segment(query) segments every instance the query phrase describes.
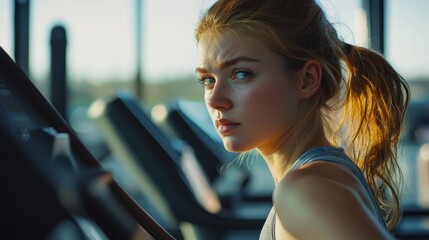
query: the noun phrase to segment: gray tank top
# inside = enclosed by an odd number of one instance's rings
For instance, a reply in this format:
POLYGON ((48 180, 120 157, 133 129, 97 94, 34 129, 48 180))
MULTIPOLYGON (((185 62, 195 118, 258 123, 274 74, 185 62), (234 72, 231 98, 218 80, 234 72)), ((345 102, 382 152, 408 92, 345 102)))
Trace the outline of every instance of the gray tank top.
MULTIPOLYGON (((379 223, 387 229, 383 217, 372 192, 363 174, 359 168, 344 152, 342 148, 338 148, 325 146, 314 148, 306 152, 298 158, 289 171, 290 172, 300 168, 304 165, 312 162, 319 161, 324 161, 336 163, 340 164, 350 169, 353 173, 358 179, 366 191, 374 208, 378 210, 375 213, 378 219, 379 223)), ((275 240, 275 215, 276 217, 274 206, 270 212, 260 234, 260 240, 275 240)))

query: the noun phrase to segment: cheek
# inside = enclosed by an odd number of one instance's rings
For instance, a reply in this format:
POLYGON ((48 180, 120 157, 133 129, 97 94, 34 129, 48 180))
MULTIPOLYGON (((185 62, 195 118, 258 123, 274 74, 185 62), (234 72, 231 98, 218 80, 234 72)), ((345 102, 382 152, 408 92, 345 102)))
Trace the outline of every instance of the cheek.
POLYGON ((273 86, 271 87, 263 87, 254 89, 241 97, 239 99, 242 110, 248 113, 252 113, 250 117, 256 121, 260 122, 262 121, 268 124, 280 121, 286 124, 285 121, 290 122, 296 118, 297 114, 299 100, 296 92, 291 89, 284 86, 273 86))

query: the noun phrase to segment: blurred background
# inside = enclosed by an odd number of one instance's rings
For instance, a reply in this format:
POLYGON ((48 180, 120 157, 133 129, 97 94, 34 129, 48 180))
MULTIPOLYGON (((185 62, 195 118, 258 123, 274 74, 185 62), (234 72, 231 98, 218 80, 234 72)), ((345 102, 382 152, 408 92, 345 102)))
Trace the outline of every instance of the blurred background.
MULTIPOLYGON (((0 46, 7 51, 23 69, 41 92, 49 99, 53 101, 56 91, 51 81, 55 74, 52 70, 53 47, 60 45, 65 49, 65 90, 63 96, 64 104, 57 107, 91 152, 107 167, 114 169, 119 179, 125 178, 118 165, 109 160, 115 157, 108 148, 100 131, 86 113, 94 101, 113 97, 119 89, 126 89, 136 95, 142 108, 151 114, 153 120, 168 131, 164 122, 170 103, 178 100, 195 103, 187 106, 198 106, 190 111, 206 114, 201 106, 203 99, 203 91, 196 80, 194 72, 196 59, 196 44, 194 36, 194 29, 200 17, 215 0, 73 0, 0 0, 0 46)), ((390 0, 380 1, 358 0, 319 0, 341 36, 346 42, 375 49, 383 53, 386 58, 409 83, 412 95, 411 105, 407 114, 407 124, 401 144, 400 158, 406 175, 406 202, 413 203, 429 199, 427 191, 429 182, 422 182, 420 170, 429 171, 427 151, 418 153, 424 144, 429 143, 429 44, 428 17, 429 0, 390 0), (382 1, 383 5, 373 5, 382 1)), ((255 181, 255 187, 271 191, 273 186, 264 163, 258 160, 251 162, 248 167, 263 181, 255 181)), ((204 129, 216 138, 209 124, 204 129)))
MULTIPOLYGON (((119 88, 127 88, 138 94, 148 109, 157 104, 164 103, 178 97, 194 100, 202 100, 202 95, 195 80, 194 72, 196 56, 196 46, 194 36, 194 29, 202 13, 212 4, 215 0, 122 0, 94 0, 90 1, 80 0, 71 1, 63 0, 25 0, 15 2, 29 2, 28 63, 28 74, 41 91, 49 98, 50 60, 50 41, 52 29, 56 26, 65 27, 67 40, 67 77, 69 94, 66 118, 70 119, 73 123, 80 120, 79 113, 95 99, 114 93, 119 88), (136 80, 143 83, 136 90, 136 80)), ((429 9, 429 2, 422 0, 385 0, 384 45, 383 50, 386 57, 411 84, 424 85, 429 75, 429 70, 426 57, 429 51, 427 41, 429 32, 419 27, 428 23, 427 9, 429 9)), ((334 23, 340 34, 347 42, 368 47, 368 29, 363 0, 322 0, 321 3, 326 10, 330 20, 334 23)), ((0 45, 13 57, 16 47, 14 43, 14 0, 0 0, 0 45)), ((422 99, 425 94, 418 91, 413 91, 413 100, 422 99)))
MULTIPOLYGON (((134 92, 139 91, 147 107, 167 102, 176 97, 181 97, 193 100, 201 100, 202 95, 195 81, 194 71, 196 56, 194 29, 202 13, 212 4, 215 0, 122 0, 94 0, 89 2, 84 0, 69 1, 65 0, 24 0, 16 2, 29 2, 29 33, 28 74, 42 92, 49 98, 50 60, 50 37, 52 29, 57 25, 65 27, 67 38, 67 77, 70 93, 67 117, 73 119, 80 107, 85 107, 93 100, 113 93, 119 88, 127 88, 134 92), (138 73, 142 85, 140 90, 136 89, 136 78, 138 73)), ((426 59, 429 49, 427 42, 429 32, 418 28, 429 22, 426 11, 429 7, 429 2, 422 0, 387 0, 385 4, 384 55, 412 85, 417 82, 425 82, 429 75, 429 70, 426 59)), ((368 47, 368 29, 363 0, 321 0, 322 4, 341 35, 348 42, 368 47)), ((0 0, 0 45, 13 57, 14 55, 14 0, 0 0)), ((422 99, 424 94, 419 92, 413 92, 413 99, 422 99)))

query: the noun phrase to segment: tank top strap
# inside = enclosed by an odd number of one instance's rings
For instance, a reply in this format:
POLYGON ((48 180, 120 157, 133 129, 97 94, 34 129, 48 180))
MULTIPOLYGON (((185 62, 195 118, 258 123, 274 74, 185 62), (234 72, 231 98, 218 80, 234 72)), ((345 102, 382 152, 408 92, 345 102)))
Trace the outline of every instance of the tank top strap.
POLYGON ((300 156, 295 162, 292 166, 288 173, 289 173, 300 168, 304 165, 312 162, 321 161, 331 162, 340 164, 344 166, 350 170, 358 179, 361 184, 367 192, 373 206, 377 210, 376 214, 380 223, 387 229, 385 224, 384 219, 379 208, 374 195, 361 170, 347 155, 342 148, 333 147, 327 146, 321 146, 309 150, 300 156))
POLYGON ((331 147, 327 146, 323 146, 321 147, 317 147, 309 150, 300 156, 290 168, 289 172, 296 170, 300 168, 304 165, 316 161, 322 161, 335 162, 346 166, 356 174, 361 175, 362 173, 353 161, 347 156, 342 148, 331 147), (354 168, 357 167, 357 169, 354 168))

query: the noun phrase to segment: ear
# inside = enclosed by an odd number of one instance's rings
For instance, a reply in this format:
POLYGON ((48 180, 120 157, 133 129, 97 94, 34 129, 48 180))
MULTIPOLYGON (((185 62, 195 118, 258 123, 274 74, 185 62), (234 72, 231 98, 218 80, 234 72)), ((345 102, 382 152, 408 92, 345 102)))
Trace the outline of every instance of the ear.
POLYGON ((320 88, 322 76, 322 68, 320 62, 315 60, 308 60, 301 70, 300 80, 298 85, 299 97, 301 99, 307 99, 313 96, 320 88))

